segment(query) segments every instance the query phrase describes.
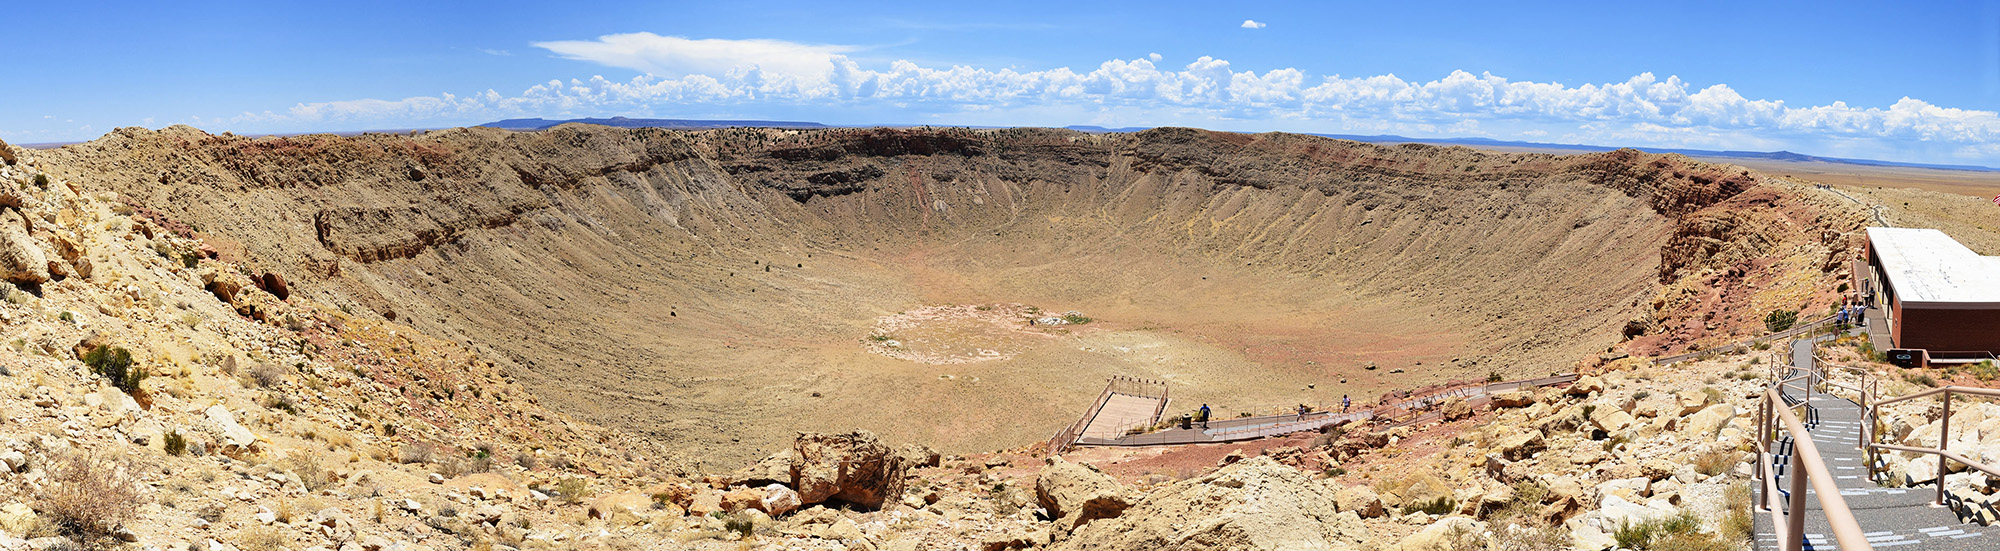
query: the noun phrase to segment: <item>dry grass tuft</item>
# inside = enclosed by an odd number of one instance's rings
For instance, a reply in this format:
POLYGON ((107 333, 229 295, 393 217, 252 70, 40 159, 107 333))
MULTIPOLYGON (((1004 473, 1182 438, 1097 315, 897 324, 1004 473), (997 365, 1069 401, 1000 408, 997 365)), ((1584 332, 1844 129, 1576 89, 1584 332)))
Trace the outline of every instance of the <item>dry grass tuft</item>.
POLYGON ((109 458, 73 453, 57 459, 46 467, 50 483, 36 501, 35 509, 63 535, 80 543, 89 544, 110 538, 111 532, 124 523, 135 519, 141 504, 141 489, 130 479, 129 466, 125 462, 109 458))

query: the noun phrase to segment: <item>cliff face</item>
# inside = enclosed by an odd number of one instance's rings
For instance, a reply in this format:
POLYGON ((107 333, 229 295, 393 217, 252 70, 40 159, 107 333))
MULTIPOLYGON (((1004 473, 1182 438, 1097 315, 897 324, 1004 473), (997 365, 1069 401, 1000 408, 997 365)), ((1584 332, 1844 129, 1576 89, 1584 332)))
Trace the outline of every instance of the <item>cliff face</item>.
POLYGON ((1067 411, 1092 397, 1109 373, 1169 379, 1190 399, 1274 400, 1313 381, 1334 395, 1408 386, 1408 380, 1562 371, 1633 336, 1638 352, 1670 351, 1752 330, 1758 320, 1716 314, 1731 304, 1821 307, 1842 263, 1851 214, 1805 200, 1738 168, 1628 151, 1562 157, 1411 145, 1387 147, 1284 134, 1243 135, 1174 128, 1099 136, 1053 130, 884 129, 664 131, 570 126, 534 133, 462 128, 410 136, 247 138, 209 135, 190 128, 123 129, 92 143, 30 154, 39 167, 92 190, 106 190, 202 237, 223 255, 281 275, 296 293, 361 315, 394 319, 487 353, 556 408, 672 442, 711 446, 719 462, 741 459, 799 429, 867 428, 956 447, 1017 444, 1053 433, 1061 414, 1020 419, 1019 411, 1067 411), (1075 335, 1081 346, 1044 344, 990 367, 943 372, 860 353, 872 318, 925 303, 1020 302, 1089 311, 1107 324, 1075 335), (1407 377, 1360 369, 1364 363, 1409 370, 1407 377), (949 420, 913 428, 913 418, 949 420))

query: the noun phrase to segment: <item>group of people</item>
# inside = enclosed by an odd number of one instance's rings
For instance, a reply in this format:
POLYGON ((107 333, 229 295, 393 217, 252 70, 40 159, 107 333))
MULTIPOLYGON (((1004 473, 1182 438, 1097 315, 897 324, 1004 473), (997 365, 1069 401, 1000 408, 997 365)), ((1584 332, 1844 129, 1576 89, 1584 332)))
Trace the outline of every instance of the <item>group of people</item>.
POLYGON ((1851 323, 1857 325, 1865 325, 1865 312, 1867 308, 1866 303, 1850 303, 1841 306, 1836 315, 1836 323, 1842 325, 1846 325, 1851 323))
MULTIPOLYGON (((1207 429, 1212 412, 1210 406, 1204 403, 1193 417, 1193 422, 1198 423, 1202 429, 1207 429)), ((1303 421, 1312 411, 1312 407, 1301 403, 1296 408, 1298 419, 1303 421)), ((1347 395, 1343 395, 1341 402, 1341 413, 1347 413, 1351 406, 1351 398, 1347 395)))

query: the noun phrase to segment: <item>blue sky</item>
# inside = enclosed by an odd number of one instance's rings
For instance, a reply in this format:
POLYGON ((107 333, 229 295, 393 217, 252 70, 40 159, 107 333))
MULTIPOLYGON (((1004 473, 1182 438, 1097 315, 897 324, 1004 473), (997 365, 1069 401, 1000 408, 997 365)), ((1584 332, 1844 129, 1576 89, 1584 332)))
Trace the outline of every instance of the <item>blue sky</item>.
POLYGON ((0 35, 0 64, 12 78, 0 91, 0 138, 17 143, 86 140, 120 126, 190 124, 214 132, 263 133, 454 126, 521 117, 765 118, 852 124, 1194 126, 1227 130, 1381 134, 1714 149, 1773 150, 1904 161, 2000 165, 2000 2, 1782 3, 1699 2, 1622 7, 1611 3, 1207 2, 1192 3, 976 2, 875 3, 781 2, 404 2, 25 3, 7 8, 10 29, 0 35))

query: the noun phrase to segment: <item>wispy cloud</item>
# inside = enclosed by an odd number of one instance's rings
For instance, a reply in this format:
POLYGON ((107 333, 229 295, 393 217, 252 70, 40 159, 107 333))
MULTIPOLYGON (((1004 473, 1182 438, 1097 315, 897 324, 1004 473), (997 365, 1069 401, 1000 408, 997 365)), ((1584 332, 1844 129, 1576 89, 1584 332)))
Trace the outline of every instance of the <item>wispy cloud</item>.
POLYGON ((752 75, 769 72, 798 77, 822 75, 832 71, 834 57, 860 49, 852 46, 806 44, 779 40, 759 39, 742 40, 694 39, 640 32, 599 36, 596 40, 553 41, 532 43, 536 47, 546 49, 565 58, 635 70, 661 77, 675 77, 698 74, 721 75, 752 75))
POLYGON ((1264 23, 1253 20, 1246 19, 1240 26, 1241 28, 1250 29, 1261 29, 1268 26, 1264 23))
POLYGON ((477 48, 476 51, 490 55, 497 56, 510 56, 514 55, 510 51, 502 49, 481 48, 477 48))
POLYGON ((1829 154, 1994 164, 2000 137, 2000 113, 1939 106, 1908 97, 1884 108, 1846 105, 1792 106, 1781 100, 1746 98, 1723 83, 1697 87, 1676 77, 1643 73, 1620 82, 1572 86, 1457 71, 1436 80, 1412 81, 1393 75, 1351 77, 1310 75, 1297 69, 1239 70, 1227 61, 1204 56, 1179 67, 1163 67, 1157 54, 1130 60, 1109 60, 1088 71, 1059 68, 1038 71, 928 66, 904 60, 869 68, 841 54, 852 47, 769 41, 694 40, 640 33, 537 45, 562 56, 649 73, 635 78, 551 80, 510 96, 496 92, 297 104, 285 113, 243 114, 237 122, 307 125, 329 121, 378 121, 379 126, 413 126, 423 122, 474 122, 510 116, 673 115, 807 111, 900 113, 903 118, 965 124, 1066 124, 1083 120, 1120 125, 1173 124, 1322 132, 1395 133, 1418 136, 1467 135, 1603 144, 1799 150, 1829 154))

